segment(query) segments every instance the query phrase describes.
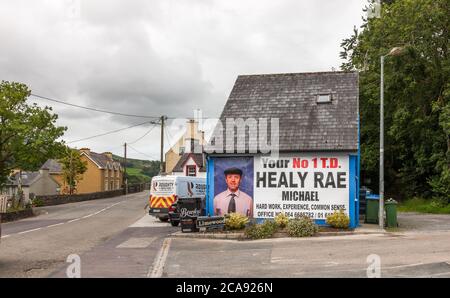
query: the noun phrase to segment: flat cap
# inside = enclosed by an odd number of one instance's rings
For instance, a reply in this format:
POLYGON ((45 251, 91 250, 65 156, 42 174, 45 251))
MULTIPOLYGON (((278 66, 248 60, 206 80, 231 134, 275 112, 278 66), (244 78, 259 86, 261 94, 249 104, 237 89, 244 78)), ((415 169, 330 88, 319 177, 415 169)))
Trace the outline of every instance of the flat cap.
POLYGON ((224 175, 234 174, 238 174, 238 175, 242 176, 242 170, 238 168, 234 167, 230 168, 229 168, 224 171, 224 175))

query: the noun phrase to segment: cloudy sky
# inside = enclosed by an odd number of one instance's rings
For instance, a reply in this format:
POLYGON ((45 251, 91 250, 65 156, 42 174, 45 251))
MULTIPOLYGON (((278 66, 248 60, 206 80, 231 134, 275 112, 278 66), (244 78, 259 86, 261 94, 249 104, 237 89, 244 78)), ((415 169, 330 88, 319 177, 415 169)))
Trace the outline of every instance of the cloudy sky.
MULTIPOLYGON (((360 26, 366 0, 144 0, 0 0, 0 80, 25 82, 35 94, 79 105, 129 114, 152 116, 166 115, 173 119, 169 122, 166 149, 181 135, 186 118, 194 116, 194 110, 201 109, 204 118, 218 118, 238 74, 247 74, 326 71, 338 68, 342 62, 339 58, 340 42, 351 34, 354 26, 360 26)), ((52 106, 59 117, 58 124, 69 127, 63 139, 70 142, 151 120, 137 117, 126 117, 85 110, 37 98, 30 98, 31 102, 52 106)), ((128 156, 141 159, 159 159, 159 129, 147 124, 113 134, 69 144, 77 148, 88 147, 97 152, 111 151, 122 156, 124 142, 134 142, 128 156)), ((211 121, 205 124, 205 129, 211 128, 211 121)))

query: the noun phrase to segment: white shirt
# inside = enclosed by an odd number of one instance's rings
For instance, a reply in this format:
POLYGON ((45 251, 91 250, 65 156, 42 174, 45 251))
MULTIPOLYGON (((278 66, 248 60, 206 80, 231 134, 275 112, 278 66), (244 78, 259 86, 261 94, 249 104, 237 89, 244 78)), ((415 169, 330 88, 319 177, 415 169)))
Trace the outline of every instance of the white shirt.
MULTIPOLYGON (((236 213, 238 213, 249 217, 253 217, 253 201, 251 197, 238 189, 234 194, 237 195, 233 198, 235 199, 236 213)), ((232 193, 228 188, 227 190, 219 194, 214 197, 214 214, 219 216, 223 216, 223 215, 228 213, 228 208, 230 201, 232 197, 232 193)))

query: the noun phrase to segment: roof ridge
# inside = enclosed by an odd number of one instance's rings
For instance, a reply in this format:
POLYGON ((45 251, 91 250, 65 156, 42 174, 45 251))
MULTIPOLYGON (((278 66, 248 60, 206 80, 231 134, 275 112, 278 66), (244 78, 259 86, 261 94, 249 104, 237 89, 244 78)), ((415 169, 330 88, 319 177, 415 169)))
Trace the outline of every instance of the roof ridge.
POLYGON ((345 73, 352 74, 358 73, 358 71, 351 71, 342 70, 338 71, 325 71, 307 72, 303 72, 283 73, 275 73, 255 74, 244 74, 238 75, 238 79, 240 77, 255 77, 274 76, 293 75, 302 75, 321 74, 341 74, 345 73))

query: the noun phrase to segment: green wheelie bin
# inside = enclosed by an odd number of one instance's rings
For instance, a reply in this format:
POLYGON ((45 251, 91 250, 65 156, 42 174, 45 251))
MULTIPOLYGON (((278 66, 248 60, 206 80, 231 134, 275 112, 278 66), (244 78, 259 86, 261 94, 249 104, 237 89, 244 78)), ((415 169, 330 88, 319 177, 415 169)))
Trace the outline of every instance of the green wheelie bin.
POLYGON ((379 222, 379 195, 371 194, 370 194, 366 196, 365 224, 366 223, 378 224, 379 222))
POLYGON ((391 198, 385 202, 386 222, 386 226, 390 228, 398 227, 397 214, 397 201, 396 201, 391 198))

